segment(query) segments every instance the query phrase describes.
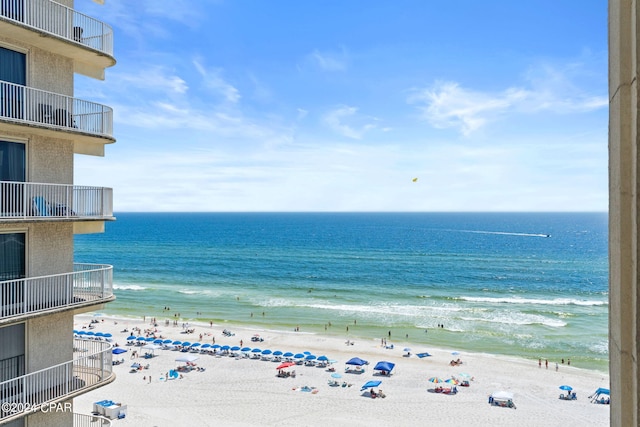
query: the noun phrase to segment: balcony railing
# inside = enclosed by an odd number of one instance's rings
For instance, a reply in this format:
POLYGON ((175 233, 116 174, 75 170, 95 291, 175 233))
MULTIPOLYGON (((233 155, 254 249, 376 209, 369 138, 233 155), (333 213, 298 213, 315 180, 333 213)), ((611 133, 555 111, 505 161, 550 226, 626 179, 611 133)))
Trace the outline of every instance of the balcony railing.
POLYGON ((111 427, 113 423, 109 419, 101 416, 93 415, 89 415, 77 413, 74 413, 73 427, 111 427))
POLYGON ((50 34, 81 44, 113 57, 113 30, 109 25, 76 11, 68 7, 50 0, 0 0, 0 19, 5 18, 50 34))
POLYGON ((108 219, 113 218, 113 192, 111 188, 81 186, 58 184, 50 184, 7 181, 0 181, 0 221, 7 219, 40 219, 44 220, 65 219, 108 219))
POLYGON ((17 316, 32 314, 48 310, 71 308, 93 302, 97 303, 113 297, 113 267, 109 265, 87 264, 74 264, 74 272, 52 275, 0 281, 0 320, 17 316))
POLYGON ((100 136, 113 137, 113 110, 109 107, 99 104, 55 93, 15 84, 0 80, 0 118, 7 119, 61 129, 82 132, 100 136))
POLYGON ((42 410, 48 410, 50 403, 65 400, 109 381, 112 375, 112 358, 111 345, 107 342, 79 340, 74 340, 74 356, 73 360, 8 380, 0 383, 0 402, 2 403, 0 411, 0 422, 9 418, 14 418, 26 413, 42 410))

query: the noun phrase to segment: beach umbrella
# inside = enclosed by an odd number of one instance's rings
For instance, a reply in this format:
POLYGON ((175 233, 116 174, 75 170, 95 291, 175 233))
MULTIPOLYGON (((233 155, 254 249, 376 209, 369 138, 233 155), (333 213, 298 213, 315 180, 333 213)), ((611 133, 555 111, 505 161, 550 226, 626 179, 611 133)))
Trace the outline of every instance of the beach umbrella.
POLYGON ((259 348, 254 348, 250 351, 253 353, 260 353, 263 351, 259 348))
POLYGON ((304 351, 303 354, 308 355, 312 354, 311 353, 310 351, 304 351))
POLYGON ((214 349, 218 349, 222 346, 218 344, 215 344, 210 347, 214 349))
POLYGON ((95 335, 96 336, 100 337, 104 337, 104 333, 100 332, 96 332, 95 335))
POLYGON ((197 342, 192 344, 191 343, 191 347, 198 347, 202 344, 198 342, 197 342))
POLYGON ((153 343, 158 344, 162 344, 163 342, 163 340, 161 339, 157 339, 153 340, 153 343))
POLYGON ((156 339, 153 337, 148 337, 144 339, 146 340, 144 341, 148 342, 152 342, 156 339))
POLYGON ((497 400, 513 400, 513 393, 512 393, 505 391, 499 391, 492 393, 490 396, 497 400))
POLYGON ((207 348, 211 347, 211 344, 206 343, 202 345, 201 348, 207 348))
POLYGON ((570 391, 574 389, 570 386, 566 385, 561 385, 559 388, 562 390, 570 391))
POLYGON ((305 357, 305 360, 314 360, 318 357, 314 356, 316 355, 310 354, 305 357))
POLYGON ((296 364, 293 362, 284 362, 282 363, 275 368, 278 370, 279 370, 287 368, 291 366, 293 366, 296 364))
POLYGON ((342 375, 341 374, 336 372, 336 373, 331 374, 331 377, 334 378, 339 379, 337 378, 342 378, 342 375))
POLYGON ((403 351, 408 352, 412 351, 411 350, 411 348, 405 347, 403 350, 403 351))
POLYGON ((362 391, 368 388, 371 388, 379 386, 381 383, 381 381, 379 380, 371 380, 373 381, 369 381, 366 383, 361 387, 361 391, 362 391))
POLYGON ((229 350, 230 348, 230 346, 228 345, 223 345, 225 346, 221 346, 220 349, 220 350, 225 351, 229 350))
POLYGON ((465 372, 461 372, 463 373, 459 373, 458 376, 468 379, 471 378, 471 375, 465 372))
POLYGON ((166 339, 161 342, 164 344, 171 344, 172 342, 172 340, 170 339, 166 339))
POLYGON ((78 334, 79 332, 79 331, 74 329, 73 332, 74 334, 78 334))
POLYGON ((181 344, 185 347, 187 347, 191 345, 191 343, 190 342, 186 341, 181 344))
POLYGON ((272 351, 270 349, 266 349, 262 351, 261 354, 264 355, 268 355, 272 354, 272 351))
POLYGON ((282 356, 283 354, 283 352, 279 350, 277 350, 273 352, 273 355, 276 356, 282 356))
POLYGON ((435 384, 444 383, 444 380, 442 378, 438 377, 432 377, 427 380, 435 384))
POLYGON ((181 341, 177 340, 176 340, 171 343, 174 345, 181 345, 182 343, 181 341))
POLYGON ((329 360, 327 356, 323 355, 322 355, 317 358, 318 361, 327 361, 329 360))
POLYGON ((140 364, 136 362, 132 364, 131 367, 132 368, 138 369, 140 366, 140 364))
POLYGON ((139 341, 146 341, 145 337, 139 336, 141 337, 137 337, 136 340, 139 341))
POLYGON ((298 353, 293 356, 296 359, 303 359, 305 356, 306 355, 302 353, 298 353))
POLYGON ((198 357, 194 355, 189 354, 185 354, 175 359, 176 362, 192 362, 198 359, 198 357))
POLYGON ((126 339, 127 341, 131 341, 136 340, 136 336, 130 335, 132 336, 127 337, 126 339))
POLYGON ((95 334, 95 332, 91 331, 89 331, 85 333, 87 334, 85 335, 94 336, 95 334))
POLYGON ((251 350, 251 348, 249 347, 244 347, 240 350, 243 352, 250 352, 251 350))
POLYGON ((458 381, 457 380, 453 378, 450 378, 445 380, 445 383, 453 385, 457 385, 458 383, 458 381))
POLYGON ((116 347, 112 349, 112 353, 115 354, 121 354, 127 351, 126 349, 118 347, 116 347))
POLYGON ((81 330, 76 333, 79 335, 86 335, 87 333, 86 331, 82 330, 81 330))
POLYGON ((285 352, 283 355, 283 357, 292 357, 294 354, 291 352, 285 352))
POLYGON ((241 349, 240 346, 234 346, 229 349, 232 351, 239 351, 241 349))

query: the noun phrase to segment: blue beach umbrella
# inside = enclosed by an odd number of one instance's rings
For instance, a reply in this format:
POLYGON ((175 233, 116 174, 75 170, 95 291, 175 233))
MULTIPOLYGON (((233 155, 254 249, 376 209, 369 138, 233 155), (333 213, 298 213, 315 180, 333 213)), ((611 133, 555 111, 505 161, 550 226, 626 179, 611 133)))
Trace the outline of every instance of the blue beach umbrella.
POLYGON ((100 337, 104 337, 104 333, 100 332, 96 332, 95 335, 96 336, 100 337))
POLYGON ((153 343, 158 344, 162 344, 163 342, 163 340, 161 339, 157 339, 153 340, 153 343))
POLYGON ((152 337, 148 337, 144 339, 146 340, 144 341, 148 342, 152 342, 156 339, 152 337))
POLYGON ((250 351, 253 353, 260 353, 263 351, 259 348, 254 348, 250 351))
POLYGON ((110 333, 105 333, 104 332, 103 337, 107 338, 111 338, 112 336, 112 334, 110 333))
POLYGON ((79 331, 74 329, 73 332, 74 334, 78 334, 79 332, 79 331))
POLYGON ((186 341, 181 344, 185 347, 187 347, 191 345, 191 342, 186 341))
POLYGON ((230 346, 228 345, 223 345, 225 346, 221 346, 220 349, 221 350, 225 351, 230 349, 230 346))
POLYGON ((206 343, 202 345, 201 348, 203 348, 203 349, 211 347, 211 344, 206 343))
POLYGON ((177 340, 176 340, 171 343, 174 345, 181 345, 182 343, 181 341, 177 340))
POLYGON ((562 390, 570 391, 574 389, 570 386, 566 385, 561 385, 559 388, 562 390))
POLYGON ((191 343, 191 347, 197 347, 201 346, 201 343, 197 342, 192 344, 191 343))
POLYGON ((86 335, 87 333, 86 331, 82 330, 80 331, 78 331, 77 334, 80 335, 86 335))
POLYGON ((273 353, 272 352, 270 349, 266 349, 262 351, 261 354, 265 355, 269 355, 273 353))
POLYGON ((244 347, 240 350, 243 352, 249 352, 251 351, 251 347, 244 347))
POLYGON ((144 341, 146 340, 145 337, 139 336, 141 337, 137 337, 136 340, 139 341, 144 341))
POLYGON ((136 340, 137 337, 132 335, 126 338, 127 341, 132 341, 136 340))
POLYGON ((303 359, 305 356, 306 355, 302 353, 298 353, 293 356, 296 359, 303 359))
POLYGON ((283 357, 292 357, 294 354, 291 352, 285 352, 283 355, 283 357))
POLYGON ((322 355, 317 358, 318 361, 327 361, 329 360, 327 356, 323 355, 322 355))
POLYGON ((221 347, 221 345, 217 344, 215 344, 211 346, 211 348, 216 349, 222 348, 221 347))
POLYGON ((170 339, 166 339, 161 342, 164 344, 171 344, 172 342, 172 340, 170 339))
POLYGON ((314 356, 316 355, 310 354, 305 357, 305 360, 314 360, 318 357, 314 356))
POLYGON ((85 333, 87 334, 85 335, 94 336, 95 334, 95 332, 91 331, 89 331, 85 333))
POLYGON ((279 350, 277 350, 273 352, 273 355, 276 356, 282 356, 283 354, 283 352, 279 350))
POLYGON ((304 351, 303 354, 308 355, 312 354, 311 353, 310 351, 304 351))
POLYGON ((232 351, 238 351, 242 348, 239 346, 234 346, 229 349, 232 351))

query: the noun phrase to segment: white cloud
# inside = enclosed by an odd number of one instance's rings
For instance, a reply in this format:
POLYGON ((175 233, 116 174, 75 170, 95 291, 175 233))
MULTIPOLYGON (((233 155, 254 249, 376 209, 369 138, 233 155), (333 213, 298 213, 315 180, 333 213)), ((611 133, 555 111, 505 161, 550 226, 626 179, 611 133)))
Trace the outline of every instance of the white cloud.
POLYGON ((232 85, 227 82, 221 77, 222 71, 221 69, 213 69, 209 70, 204 67, 198 60, 194 60, 193 63, 196 69, 203 79, 203 84, 206 88, 210 89, 215 93, 223 97, 227 101, 231 103, 238 103, 241 97, 239 91, 232 85))
POLYGON ((369 121, 373 119, 357 114, 358 110, 356 107, 342 106, 325 114, 324 121, 332 130, 346 137, 354 139, 361 139, 365 133, 375 128, 377 126, 369 121))
POLYGON ((439 81, 429 88, 414 90, 407 100, 411 104, 415 104, 422 114, 423 118, 436 128, 458 128, 463 135, 468 136, 491 122, 516 114, 533 114, 547 111, 559 114, 581 113, 608 107, 608 97, 585 93, 571 83, 567 72, 561 71, 547 65, 533 68, 526 75, 528 87, 510 87, 498 92, 485 92, 462 87, 459 83, 448 81, 439 81))
POLYGON ((317 49, 307 55, 305 62, 309 63, 322 70, 332 72, 339 71, 343 71, 347 69, 348 59, 348 55, 346 49, 342 48, 340 52, 321 52, 317 49))

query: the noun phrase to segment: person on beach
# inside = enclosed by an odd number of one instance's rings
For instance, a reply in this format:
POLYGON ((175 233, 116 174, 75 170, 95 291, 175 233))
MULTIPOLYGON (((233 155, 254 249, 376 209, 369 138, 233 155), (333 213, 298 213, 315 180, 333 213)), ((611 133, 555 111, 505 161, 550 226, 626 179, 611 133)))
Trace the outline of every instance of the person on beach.
POLYGON ((548 369, 548 359, 545 359, 545 368, 548 369))
POLYGON ((542 362, 542 361, 540 358, 538 364, 539 364, 539 368, 541 368, 542 362))

